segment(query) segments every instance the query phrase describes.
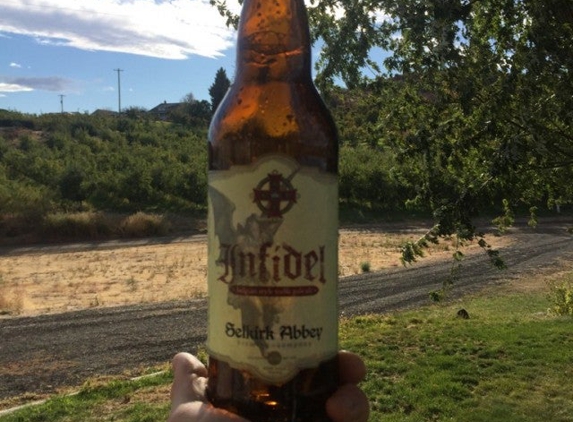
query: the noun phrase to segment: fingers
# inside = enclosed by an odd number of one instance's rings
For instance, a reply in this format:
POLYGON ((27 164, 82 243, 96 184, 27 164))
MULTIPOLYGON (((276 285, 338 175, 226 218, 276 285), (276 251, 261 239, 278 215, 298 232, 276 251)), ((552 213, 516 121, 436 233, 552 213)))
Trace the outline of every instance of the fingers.
POLYGON ((179 353, 174 357, 172 362, 174 377, 171 392, 172 410, 184 403, 194 401, 205 402, 205 390, 207 371, 204 365, 193 355, 186 353, 179 353))
POLYGON ((364 380, 367 371, 364 363, 358 355, 347 351, 340 351, 338 355, 340 384, 356 384, 364 380))
POLYGON ((207 402, 205 395, 205 390, 207 378, 207 371, 204 365, 193 355, 186 353, 179 353, 174 357, 172 362, 174 377, 171 392, 172 410, 168 422, 248 422, 248 421, 222 409, 217 409, 207 402))
POLYGON ((207 377, 207 370, 201 361, 196 357, 188 353, 178 353, 173 359, 173 365, 174 371, 181 370, 187 372, 191 372, 203 377, 207 377))
POLYGON ((364 379, 366 375, 366 367, 362 359, 356 354, 346 351, 340 351, 338 355, 339 368, 339 372, 341 387, 327 400, 326 407, 327 413, 334 422, 366 422, 369 414, 369 403, 367 398, 360 388, 356 385, 364 379))
POLYGON ((367 422, 369 414, 369 403, 365 394, 354 384, 345 384, 338 389, 326 402, 326 409, 327 413, 333 422, 367 422))
MULTIPOLYGON (((231 413, 215 408, 206 402, 205 393, 207 371, 204 365, 195 357, 187 353, 179 353, 174 357, 173 362, 174 379, 171 392, 172 406, 172 411, 169 421, 174 422, 193 420, 197 422, 206 421, 213 422, 246 421, 231 413)), ((334 422, 366 422, 369 414, 369 405, 367 397, 355 384, 363 380, 366 374, 366 366, 360 357, 350 352, 342 351, 338 355, 341 386, 329 399, 326 404, 326 411, 334 422)))

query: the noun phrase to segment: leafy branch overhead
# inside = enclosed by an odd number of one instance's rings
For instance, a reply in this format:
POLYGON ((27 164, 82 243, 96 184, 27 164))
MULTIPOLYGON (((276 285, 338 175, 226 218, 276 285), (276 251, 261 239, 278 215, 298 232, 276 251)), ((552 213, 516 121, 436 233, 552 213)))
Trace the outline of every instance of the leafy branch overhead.
MULTIPOLYGON (((308 5, 312 36, 319 48, 316 81, 335 116, 340 129, 342 151, 349 148, 364 156, 366 162, 356 161, 356 165, 365 166, 370 156, 382 156, 389 172, 379 175, 379 186, 372 187, 378 197, 369 199, 370 203, 401 202, 404 209, 426 209, 434 215, 437 237, 454 235, 471 240, 477 235, 473 222, 478 215, 502 213, 497 223, 507 224, 508 210, 560 210, 572 205, 573 197, 573 48, 573 2, 563 0, 309 0, 308 5), (402 187, 399 192, 383 188, 395 184, 402 187)), ((417 256, 431 238, 405 248, 405 261, 417 256)), ((237 24, 223 0, 212 0, 230 23, 237 24)), ((348 196, 359 202, 360 186, 351 184, 348 196)), ((342 169, 350 169, 345 162, 341 162, 342 169)))

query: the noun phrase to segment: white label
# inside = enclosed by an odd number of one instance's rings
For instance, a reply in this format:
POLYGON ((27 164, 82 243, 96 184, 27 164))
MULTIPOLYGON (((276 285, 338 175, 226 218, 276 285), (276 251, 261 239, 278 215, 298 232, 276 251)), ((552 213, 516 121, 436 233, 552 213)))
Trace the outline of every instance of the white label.
POLYGON ((302 167, 292 159, 281 156, 272 156, 260 160, 252 166, 236 166, 229 170, 209 172, 208 263, 209 314, 207 349, 210 354, 235 368, 248 371, 267 382, 278 384, 288 381, 302 369, 316 367, 323 361, 335 356, 338 349, 338 305, 337 294, 338 272, 338 197, 336 176, 308 167, 302 167))

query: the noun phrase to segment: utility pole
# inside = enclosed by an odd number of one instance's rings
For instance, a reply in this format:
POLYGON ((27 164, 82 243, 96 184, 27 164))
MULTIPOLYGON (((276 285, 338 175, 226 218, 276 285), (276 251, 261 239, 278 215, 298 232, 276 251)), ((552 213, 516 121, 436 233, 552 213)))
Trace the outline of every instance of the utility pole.
POLYGON ((65 96, 66 95, 60 94, 59 97, 60 97, 61 111, 62 115, 64 112, 64 104, 63 99, 65 96))
POLYGON ((121 83, 120 72, 124 71, 123 70, 119 68, 113 70, 116 71, 118 75, 118 113, 121 114, 121 83))

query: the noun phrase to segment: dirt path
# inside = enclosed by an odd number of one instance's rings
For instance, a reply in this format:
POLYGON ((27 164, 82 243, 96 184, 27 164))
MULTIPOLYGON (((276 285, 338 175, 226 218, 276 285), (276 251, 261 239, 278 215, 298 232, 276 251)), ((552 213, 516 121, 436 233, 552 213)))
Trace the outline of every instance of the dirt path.
MULTIPOLYGON (((8 406, 7 398, 25 395, 27 401, 58 391, 63 388, 81 385, 86 379, 97 375, 118 374, 168 362, 175 352, 185 350, 194 352, 205 339, 206 299, 194 299, 116 307, 101 307, 71 312, 0 319, 0 409, 8 406)), ((453 293, 457 296, 496 284, 520 286, 519 282, 523 276, 551 274, 563 270, 571 270, 573 259, 573 238, 565 232, 563 223, 534 230, 526 228, 515 229, 510 237, 515 241, 499 249, 510 268, 502 272, 491 267, 484 254, 471 254, 463 261, 453 293)), ((451 260, 430 259, 407 268, 397 266, 366 274, 358 274, 342 277, 340 285, 341 313, 346 315, 386 311, 428 303, 428 292, 438 288, 451 269, 451 260)))

